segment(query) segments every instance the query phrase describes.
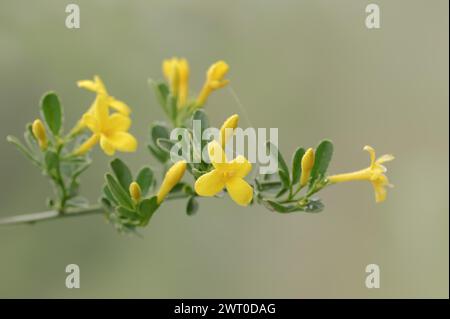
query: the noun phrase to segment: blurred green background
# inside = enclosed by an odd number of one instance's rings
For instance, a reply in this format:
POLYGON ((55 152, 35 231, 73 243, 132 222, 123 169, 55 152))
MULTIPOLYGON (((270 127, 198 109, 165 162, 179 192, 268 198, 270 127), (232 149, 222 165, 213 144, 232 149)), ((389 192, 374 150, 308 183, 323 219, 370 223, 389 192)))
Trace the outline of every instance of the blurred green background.
MULTIPOLYGON (((227 88, 211 96, 207 110, 213 124, 218 125, 230 114, 240 112, 243 126, 278 127, 281 150, 288 158, 297 146, 314 146, 323 138, 333 139, 336 152, 330 170, 335 173, 367 167, 369 157, 361 148, 370 143, 380 154, 393 153, 397 159, 388 165, 388 175, 395 188, 390 190, 386 203, 376 205, 370 183, 353 183, 327 189, 321 194, 327 206, 322 214, 274 214, 257 205, 247 209, 239 207, 230 200, 202 199, 200 210, 194 217, 185 216, 184 201, 165 203, 139 238, 120 235, 100 216, 54 221, 34 226, 0 227, 0 297, 87 298, 95 297, 156 298, 179 297, 343 298, 448 297, 449 266, 448 133, 448 1, 375 1, 381 7, 381 30, 368 30, 364 25, 366 1, 205 1, 75 1, 81 8, 81 29, 70 30, 65 27, 65 7, 70 1, 32 1, 2 0, 0 4, 0 90, 1 216, 45 210, 45 199, 51 192, 45 178, 3 138, 10 134, 21 136, 25 124, 37 117, 39 100, 44 91, 53 90, 59 93, 65 108, 67 127, 73 124, 93 99, 93 94, 77 88, 75 82, 99 73, 112 94, 132 105, 134 122, 131 130, 140 140, 138 153, 118 155, 136 169, 152 162, 146 148, 149 123, 164 117, 147 85, 147 78, 161 79, 161 60, 173 56, 187 57, 191 64, 191 88, 199 91, 207 66, 221 58, 229 62, 231 85, 246 109, 244 114, 227 88), (81 269, 81 290, 65 288, 65 265, 77 263, 81 269), (365 288, 365 266, 376 262, 381 268, 381 289, 365 288)), ((83 179, 82 192, 94 202, 98 196, 109 159, 97 148, 94 153, 95 162, 83 179)))

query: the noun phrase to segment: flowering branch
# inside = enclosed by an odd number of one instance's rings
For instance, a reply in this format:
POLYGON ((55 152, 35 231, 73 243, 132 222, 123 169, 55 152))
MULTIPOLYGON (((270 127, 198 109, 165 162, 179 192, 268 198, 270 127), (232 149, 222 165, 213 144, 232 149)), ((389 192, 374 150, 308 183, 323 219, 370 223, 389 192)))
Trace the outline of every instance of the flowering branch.
POLYGON ((328 140, 324 140, 315 148, 297 148, 292 157, 291 165, 287 164, 278 148, 268 141, 266 145, 267 150, 278 165, 278 170, 269 174, 260 174, 250 182, 248 178, 253 166, 242 154, 233 159, 228 159, 225 153, 227 142, 232 139, 238 126, 239 117, 236 113, 224 121, 215 140, 200 141, 200 149, 191 149, 180 157, 173 151, 174 141, 170 139, 171 129, 184 128, 188 139, 179 143, 190 143, 196 139, 194 127, 197 120, 201 123, 201 134, 210 127, 208 118, 203 109, 211 93, 227 85, 230 81, 225 78, 230 67, 223 61, 215 62, 207 71, 205 83, 195 99, 189 96, 189 65, 186 59, 173 58, 163 62, 163 71, 166 81, 149 81, 158 102, 167 116, 172 127, 162 122, 154 122, 151 127, 148 148, 151 155, 163 166, 164 174, 158 188, 152 167, 144 167, 134 176, 125 162, 117 158, 110 162, 110 172, 105 173, 105 183, 101 192, 100 205, 91 206, 86 199, 79 194, 80 177, 91 164, 90 151, 98 144, 107 155, 112 156, 117 152, 135 152, 138 146, 136 138, 128 132, 131 125, 131 108, 123 102, 110 95, 100 77, 95 76, 93 80, 78 81, 78 86, 97 94, 92 104, 68 134, 63 134, 63 109, 57 95, 52 92, 45 94, 41 102, 41 118, 27 125, 24 135, 25 144, 15 137, 7 136, 8 140, 49 179, 54 188, 54 197, 48 200, 49 211, 16 216, 0 219, 0 225, 27 224, 67 217, 102 214, 120 231, 128 232, 147 225, 155 212, 165 201, 175 199, 186 200, 186 213, 193 216, 199 208, 198 197, 215 197, 223 193, 228 194, 235 203, 244 207, 257 203, 277 213, 291 213, 296 212, 315 213, 323 210, 324 204, 315 195, 326 187, 343 182, 359 180, 370 181, 374 188, 376 201, 384 201, 386 197, 386 188, 389 184, 383 163, 393 160, 393 155, 384 155, 376 159, 374 149, 368 146, 363 148, 369 152, 371 161, 368 168, 349 173, 329 176, 327 172, 333 153, 333 144, 328 140), (185 174, 190 174, 194 180, 193 184, 183 181, 185 174), (205 161, 202 155, 203 148, 207 149, 209 161, 205 161), (173 165, 170 159, 179 158, 173 165), (199 161, 189 161, 195 157, 199 161))

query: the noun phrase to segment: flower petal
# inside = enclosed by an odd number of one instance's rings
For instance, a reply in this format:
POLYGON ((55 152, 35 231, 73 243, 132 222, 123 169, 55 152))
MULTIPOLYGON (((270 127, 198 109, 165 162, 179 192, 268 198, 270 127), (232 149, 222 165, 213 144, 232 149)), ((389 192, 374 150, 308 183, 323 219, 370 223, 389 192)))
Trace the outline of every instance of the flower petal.
POLYGON ((386 198, 387 192, 385 188, 382 184, 376 183, 372 183, 375 193, 375 198, 377 203, 383 202, 386 198))
POLYGON ((107 125, 109 114, 108 106, 107 101, 107 96, 100 94, 98 94, 94 102, 94 110, 93 114, 97 119, 99 123, 100 128, 102 129, 107 125))
POLYGON ((227 73, 229 69, 229 68, 228 64, 224 61, 221 60, 211 65, 207 72, 207 77, 209 81, 221 81, 223 78, 227 73))
POLYGON ((370 166, 373 166, 375 163, 375 151, 371 146, 365 145, 363 149, 368 152, 369 152, 370 156, 370 164, 371 162, 370 166))
POLYGON ((91 131, 95 133, 99 131, 99 124, 96 117, 94 115, 87 113, 85 113, 82 117, 81 121, 81 125, 84 126, 88 127, 91 131))
POLYGON ((86 140, 83 144, 79 146, 75 152, 75 154, 79 155, 83 155, 87 152, 98 142, 100 137, 99 134, 93 134, 91 137, 86 140))
POLYGON ((222 88, 229 84, 230 81, 228 80, 224 80, 220 81, 213 81, 209 82, 209 84, 212 89, 217 89, 222 88))
POLYGON ((201 196, 209 196, 207 197, 213 196, 222 191, 225 186, 223 175, 219 170, 215 169, 214 170, 199 177, 196 181, 194 187, 197 194, 201 196))
POLYGON ((251 202, 253 195, 253 188, 243 179, 238 177, 234 177, 227 181, 226 188, 231 198, 238 204, 242 206, 247 206, 251 202))
POLYGON ((96 92, 97 86, 95 82, 91 80, 79 80, 81 81, 77 81, 77 83, 78 87, 86 89, 91 91, 96 92))
POLYGON ((105 136, 110 144, 116 149, 119 151, 124 152, 132 152, 136 151, 137 147, 137 141, 134 136, 130 134, 130 133, 117 131, 112 133, 105 136))
POLYGON ((113 145, 105 135, 101 135, 100 140, 100 145, 103 150, 107 155, 112 156, 113 156, 115 152, 115 148, 113 145))
POLYGON ((131 113, 131 111, 130 107, 123 102, 115 99, 116 98, 111 97, 109 104, 112 108, 116 110, 120 113, 127 116, 131 113))
POLYGON ((377 163, 380 164, 394 160, 396 158, 392 155, 390 154, 386 154, 382 156, 377 159, 377 163))
POLYGON ((233 160, 229 163, 229 169, 233 174, 233 176, 237 177, 242 178, 246 176, 251 172, 252 166, 250 162, 244 157, 244 156, 240 155, 233 160))
POLYGON ((108 129, 116 131, 127 131, 129 128, 131 124, 131 119, 128 117, 118 113, 115 113, 110 116, 109 115, 108 124, 108 129))
POLYGON ((96 84, 97 88, 96 92, 99 93, 104 94, 108 94, 105 86, 103 82, 99 76, 97 75, 95 75, 94 78, 94 80, 96 84))
POLYGON ((82 80, 77 82, 78 87, 82 88, 98 93, 103 94, 107 94, 106 88, 103 82, 99 76, 95 75, 94 77, 94 81, 90 80, 82 80))
POLYGON ((227 162, 226 155, 220 144, 215 140, 212 140, 208 145, 208 150, 209 158, 214 168, 219 169, 223 169, 227 166, 227 162))

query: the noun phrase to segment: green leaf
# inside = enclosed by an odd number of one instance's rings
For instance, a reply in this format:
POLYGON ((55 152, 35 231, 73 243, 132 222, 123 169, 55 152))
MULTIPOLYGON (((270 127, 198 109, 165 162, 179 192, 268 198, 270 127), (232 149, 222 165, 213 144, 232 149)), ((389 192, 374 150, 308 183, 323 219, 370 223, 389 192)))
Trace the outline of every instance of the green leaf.
POLYGON ((316 150, 315 155, 315 161, 311 173, 309 185, 311 186, 318 180, 322 179, 325 175, 332 157, 333 151, 333 145, 331 141, 325 140, 319 144, 316 150))
POLYGON ((202 132, 208 128, 209 128, 209 120, 206 113, 202 110, 200 109, 195 111, 192 117, 192 121, 196 120, 201 122, 201 132, 202 132))
POLYGON ((288 188, 283 188, 274 196, 277 198, 278 198, 284 195, 288 190, 288 188))
POLYGON ((168 114, 167 102, 167 98, 169 94, 169 89, 167 85, 165 83, 161 82, 156 82, 152 80, 149 80, 149 84, 153 87, 156 98, 158 102, 166 113, 168 114))
POLYGON ((176 143, 176 142, 169 139, 163 138, 158 138, 157 140, 157 144, 161 149, 170 154, 170 152, 172 148, 176 143))
POLYGON ((265 181, 261 182, 257 182, 259 192, 260 191, 264 191, 276 189, 280 188, 282 185, 282 183, 278 181, 270 181, 266 182, 265 181))
POLYGON ((164 151, 155 146, 151 145, 148 145, 148 148, 150 152, 156 159, 162 163, 166 163, 169 158, 169 155, 164 151))
POLYGON ((201 155, 201 153, 205 146, 208 142, 207 140, 203 140, 202 135, 203 137, 203 133, 208 127, 209 129, 209 120, 206 114, 203 110, 196 110, 192 117, 193 142, 194 149, 193 150, 194 156, 194 160, 201 160, 202 153, 201 155), (194 132, 194 121, 200 121, 201 128, 199 132, 194 132), (197 146, 201 146, 199 150, 197 146))
POLYGON ((290 184, 289 174, 282 170, 280 170, 279 173, 280 179, 282 183, 284 188, 289 188, 290 184))
POLYGON ((169 155, 162 149, 157 145, 157 141, 160 137, 161 138, 169 139, 170 135, 170 132, 168 127, 163 123, 155 122, 157 123, 153 123, 150 129, 150 136, 152 141, 154 145, 148 145, 148 147, 153 156, 162 163, 164 163, 169 159, 169 155))
POLYGON ((153 196, 153 197, 143 200, 139 205, 139 212, 143 219, 140 225, 145 227, 148 223, 153 214, 159 206, 157 202, 157 196, 153 196))
POLYGON ((35 137, 34 136, 32 132, 32 124, 30 123, 29 122, 26 126, 24 134, 24 139, 30 151, 34 153, 35 151, 39 149, 39 147, 35 137))
POLYGON ((153 182, 153 172, 149 167, 145 167, 140 170, 140 171, 137 176, 136 181, 139 185, 141 189, 142 196, 145 196, 153 182))
POLYGON ((279 151, 277 147, 273 144, 269 142, 267 142, 267 147, 269 148, 270 154, 272 157, 277 159, 278 165, 278 169, 280 173, 280 177, 285 187, 289 187, 290 183, 289 170, 284 159, 282 155, 279 151))
POLYGON ((264 201, 268 204, 268 208, 274 211, 282 213, 287 213, 292 212, 295 208, 295 206, 293 205, 283 205, 271 200, 268 200, 264 201))
POLYGON ((38 159, 32 154, 30 150, 21 143, 16 137, 12 136, 7 136, 7 141, 12 144, 27 158, 36 165, 36 166, 41 167, 41 165, 38 159))
POLYGON ((165 124, 157 122, 156 122, 151 126, 150 133, 151 137, 154 144, 156 145, 158 137, 159 138, 171 139, 170 138, 170 133, 169 129, 165 124))
POLYGON ((58 178, 59 178, 59 158, 57 154, 55 152, 51 151, 47 151, 45 155, 45 159, 46 169, 48 173, 51 177, 58 178))
POLYGON ((140 217, 136 211, 129 209, 125 207, 120 206, 116 208, 117 211, 121 216, 122 219, 124 217, 129 220, 135 219, 133 220, 140 219, 140 217))
POLYGON ((62 112, 60 102, 58 96, 53 92, 49 92, 42 98, 41 103, 41 107, 42 113, 49 128, 52 133, 56 136, 58 136, 61 129, 62 123, 62 112))
POLYGON ((197 211, 199 207, 198 201, 195 198, 195 196, 191 196, 188 201, 187 203, 186 210, 187 215, 191 216, 195 214, 197 211))
POLYGON ((301 174, 301 161, 305 153, 305 151, 303 148, 299 147, 294 153, 292 160, 292 184, 299 182, 301 174))
POLYGON ((170 191, 170 193, 174 194, 182 191, 184 187, 185 183, 184 182, 180 182, 176 184, 170 191))
POLYGON ((321 204, 321 202, 319 206, 315 201, 314 204, 310 206, 303 206, 299 204, 301 203, 291 204, 281 204, 277 202, 271 200, 268 200, 264 201, 265 204, 270 210, 275 211, 281 213, 305 212, 317 212, 321 210, 316 210, 316 207, 314 206, 313 205, 317 204, 317 208, 320 209, 323 207, 323 205, 319 208, 321 204))
POLYGON ((104 185, 103 189, 103 193, 108 200, 112 203, 116 205, 118 205, 117 201, 116 200, 112 194, 108 186, 109 185, 104 185))
POLYGON ((169 115, 173 122, 175 122, 177 115, 178 110, 177 107, 177 97, 172 95, 173 94, 169 94, 167 97, 167 106, 169 113, 169 115))
POLYGON ((130 196, 127 191, 125 191, 122 187, 117 181, 111 174, 107 173, 106 176, 106 180, 109 188, 112 194, 118 203, 120 205, 128 209, 133 210, 134 205, 130 196))
POLYGON ((132 175, 130 170, 126 164, 121 160, 117 158, 110 162, 110 165, 116 177, 120 184, 123 188, 124 189, 128 191, 129 186, 133 180, 132 179, 132 175))

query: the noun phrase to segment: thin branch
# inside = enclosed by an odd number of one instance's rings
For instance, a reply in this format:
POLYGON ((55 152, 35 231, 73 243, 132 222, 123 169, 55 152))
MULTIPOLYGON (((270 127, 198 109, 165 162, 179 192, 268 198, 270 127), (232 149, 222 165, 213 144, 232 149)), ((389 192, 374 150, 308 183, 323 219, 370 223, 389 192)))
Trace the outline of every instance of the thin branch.
POLYGON ((0 219, 0 226, 5 225, 28 224, 33 224, 37 222, 46 221, 60 218, 81 216, 86 215, 96 214, 103 213, 104 209, 99 206, 93 206, 83 209, 69 210, 63 213, 55 210, 47 211, 43 212, 20 215, 0 219))

